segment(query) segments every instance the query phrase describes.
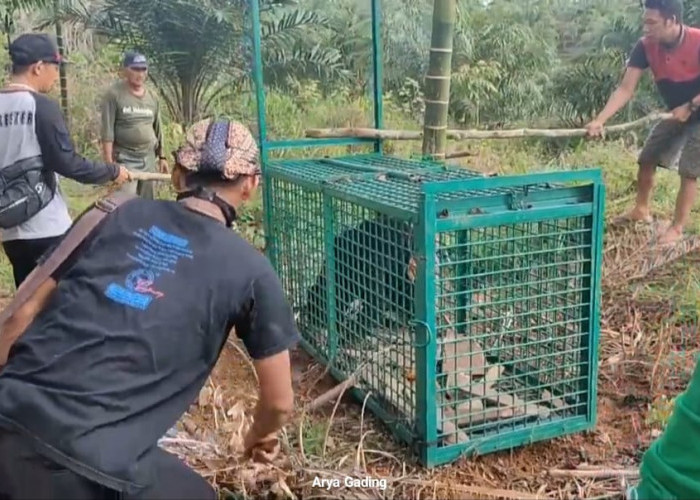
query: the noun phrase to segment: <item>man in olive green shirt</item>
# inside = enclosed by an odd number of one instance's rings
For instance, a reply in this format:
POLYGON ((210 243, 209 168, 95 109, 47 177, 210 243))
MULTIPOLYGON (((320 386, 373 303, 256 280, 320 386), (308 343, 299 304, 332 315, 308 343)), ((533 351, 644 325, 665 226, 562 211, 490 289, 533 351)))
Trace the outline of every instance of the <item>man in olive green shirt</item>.
MULTIPOLYGON (((148 68, 145 55, 129 51, 123 59, 122 78, 110 87, 103 97, 101 109, 101 135, 103 159, 107 162, 118 162, 133 171, 155 172, 157 168, 160 172, 167 173, 168 165, 163 153, 163 141, 159 103, 156 95, 145 87, 148 68)), ((123 185, 122 190, 146 198, 154 198, 153 182, 133 181, 123 185)))

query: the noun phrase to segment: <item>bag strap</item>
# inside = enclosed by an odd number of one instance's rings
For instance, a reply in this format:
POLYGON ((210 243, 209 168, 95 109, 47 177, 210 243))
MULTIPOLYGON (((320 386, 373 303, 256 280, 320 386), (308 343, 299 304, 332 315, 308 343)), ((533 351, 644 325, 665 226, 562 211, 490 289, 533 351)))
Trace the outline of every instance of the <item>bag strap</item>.
POLYGON ((79 245, 91 232, 104 217, 115 210, 121 205, 135 196, 125 193, 114 193, 108 197, 97 201, 87 212, 75 222, 57 246, 44 262, 35 267, 19 287, 12 301, 0 314, 0 328, 36 291, 73 252, 79 245))

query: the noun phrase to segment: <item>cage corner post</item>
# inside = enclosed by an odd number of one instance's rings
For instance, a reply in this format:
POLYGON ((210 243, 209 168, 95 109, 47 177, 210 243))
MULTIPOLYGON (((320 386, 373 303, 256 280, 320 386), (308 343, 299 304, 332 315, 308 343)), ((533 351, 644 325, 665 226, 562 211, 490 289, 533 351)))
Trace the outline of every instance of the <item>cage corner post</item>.
POLYGON ((438 464, 439 452, 437 445, 438 441, 438 427, 437 368, 437 351, 438 341, 437 336, 435 264, 434 256, 436 251, 435 239, 436 229, 435 219, 436 207, 435 195, 423 190, 414 239, 417 264, 415 298, 416 337, 414 347, 416 374, 416 414, 418 439, 421 444, 419 456, 425 466, 431 468, 438 464))
POLYGON ((601 315, 603 247, 606 192, 604 183, 601 178, 593 184, 593 213, 591 219, 592 236, 591 241, 591 274, 590 284, 591 288, 590 297, 588 354, 587 393, 590 399, 586 407, 586 415, 590 427, 594 427, 597 422, 597 401, 598 361, 598 348, 600 340, 600 319, 601 315))
POLYGON ((263 183, 262 187, 263 205, 263 229, 265 237, 265 251, 274 269, 278 270, 276 246, 276 239, 273 234, 272 219, 272 188, 270 180, 267 176, 268 148, 266 118, 266 101, 265 97, 262 52, 260 5, 258 0, 248 0, 250 8, 250 25, 253 47, 253 76, 256 98, 256 105, 258 128, 258 139, 263 183))

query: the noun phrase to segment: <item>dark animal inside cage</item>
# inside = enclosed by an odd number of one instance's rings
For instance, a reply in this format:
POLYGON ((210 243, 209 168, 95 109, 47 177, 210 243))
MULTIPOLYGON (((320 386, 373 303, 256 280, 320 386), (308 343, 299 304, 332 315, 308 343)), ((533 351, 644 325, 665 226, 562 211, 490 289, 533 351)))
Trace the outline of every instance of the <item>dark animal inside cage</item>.
MULTIPOLYGON (((413 226, 409 223, 381 215, 343 231, 333 239, 333 270, 334 277, 335 319, 334 323, 340 345, 348 345, 393 326, 405 326, 413 314, 415 263, 412 257, 413 241, 413 226)), ((301 323, 304 327, 319 330, 329 330, 328 285, 328 255, 314 284, 308 291, 306 303, 301 312, 301 323)))

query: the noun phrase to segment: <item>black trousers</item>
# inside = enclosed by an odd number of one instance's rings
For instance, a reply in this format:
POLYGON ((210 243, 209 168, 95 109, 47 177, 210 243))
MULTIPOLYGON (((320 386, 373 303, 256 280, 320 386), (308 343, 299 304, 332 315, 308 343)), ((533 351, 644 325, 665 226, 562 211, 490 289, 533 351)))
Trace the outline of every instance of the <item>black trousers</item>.
POLYGON ((39 455, 28 440, 18 434, 0 430, 0 500, 130 500, 216 500, 215 490, 205 480, 175 456, 160 449, 157 450, 156 471, 153 483, 134 495, 129 495, 112 490, 89 480, 39 455))
POLYGON ((20 285, 33 270, 36 266, 39 259, 44 253, 60 241, 61 236, 44 238, 21 240, 14 240, 3 242, 3 247, 8 258, 12 266, 15 285, 18 289, 20 285))

